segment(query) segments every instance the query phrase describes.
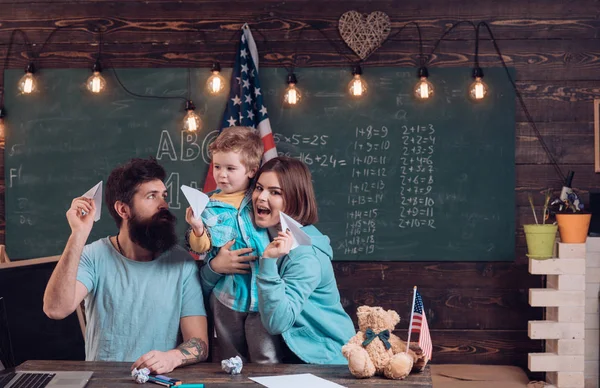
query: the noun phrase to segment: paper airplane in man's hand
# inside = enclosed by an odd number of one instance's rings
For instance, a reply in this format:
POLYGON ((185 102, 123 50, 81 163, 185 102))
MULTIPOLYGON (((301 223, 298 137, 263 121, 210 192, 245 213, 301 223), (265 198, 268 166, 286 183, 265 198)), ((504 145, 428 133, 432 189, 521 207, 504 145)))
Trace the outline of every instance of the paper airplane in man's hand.
POLYGON ((198 190, 188 186, 182 184, 181 189, 183 193, 190 205, 192 209, 194 214, 194 218, 200 219, 201 214, 206 207, 209 201, 209 197, 204 193, 198 190))
MULTIPOLYGON (((101 181, 93 187, 81 196, 85 198, 93 199, 96 209, 94 219, 95 223, 100 220, 102 207, 102 193, 103 191, 102 186, 102 181, 101 181)), ((83 210, 82 213, 84 215, 87 213, 83 210)))
POLYGON ((300 245, 313 245, 310 236, 301 230, 302 225, 283 212, 280 212, 280 216, 281 230, 285 232, 288 228, 289 229, 294 239, 294 241, 291 249, 294 249, 300 245))

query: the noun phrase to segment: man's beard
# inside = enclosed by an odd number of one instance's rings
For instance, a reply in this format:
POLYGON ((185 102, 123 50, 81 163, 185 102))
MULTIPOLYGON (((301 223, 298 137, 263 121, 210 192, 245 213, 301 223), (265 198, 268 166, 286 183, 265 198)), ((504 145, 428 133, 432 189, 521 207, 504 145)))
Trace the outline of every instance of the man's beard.
POLYGON ((176 218, 168 209, 162 209, 147 220, 140 220, 134 211, 132 218, 129 219, 128 228, 130 239, 139 246, 153 253, 161 253, 173 247, 177 242, 177 238, 175 230, 176 218))

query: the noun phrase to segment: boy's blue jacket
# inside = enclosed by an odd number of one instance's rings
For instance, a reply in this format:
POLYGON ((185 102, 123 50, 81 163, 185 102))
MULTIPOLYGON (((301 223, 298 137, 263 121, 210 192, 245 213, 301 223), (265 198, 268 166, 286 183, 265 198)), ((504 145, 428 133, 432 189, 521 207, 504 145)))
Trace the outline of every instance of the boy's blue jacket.
POLYGON ((208 264, 216 255, 221 247, 231 240, 236 240, 231 249, 254 248, 252 255, 260 256, 270 241, 266 229, 256 228, 253 223, 252 205, 250 192, 248 192, 237 209, 232 205, 211 199, 202 214, 202 219, 210 234, 212 248, 205 256, 205 264, 201 269, 201 281, 204 295, 208 297, 212 291, 218 300, 226 306, 237 312, 258 312, 258 293, 256 283, 256 275, 258 268, 257 261, 250 262, 250 274, 236 274, 224 275, 214 272, 208 264))
POLYGON ((313 246, 299 246, 281 259, 260 258, 258 277, 259 308, 262 323, 271 335, 281 334, 289 348, 304 362, 318 364, 347 364, 347 360, 343 357, 341 348, 356 332, 351 320, 342 307, 331 261, 333 254, 329 238, 321 233, 313 225, 301 228, 311 237, 313 246))

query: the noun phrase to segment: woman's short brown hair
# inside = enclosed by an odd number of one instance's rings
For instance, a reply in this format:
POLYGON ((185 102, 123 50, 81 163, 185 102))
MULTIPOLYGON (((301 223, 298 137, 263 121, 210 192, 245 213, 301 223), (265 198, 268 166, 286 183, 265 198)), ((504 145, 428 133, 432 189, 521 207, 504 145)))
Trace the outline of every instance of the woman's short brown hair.
POLYGON ((269 160, 261 167, 257 174, 256 181, 259 179, 261 174, 267 172, 273 172, 277 175, 282 192, 284 203, 284 212, 295 220, 303 225, 310 225, 318 222, 318 213, 316 200, 313 187, 311 173, 307 166, 302 162, 292 158, 281 156, 269 160))
POLYGON ((209 149, 211 156, 219 152, 239 152, 241 157, 241 161, 248 171, 255 170, 259 168, 264 148, 260 135, 251 128, 240 126, 234 126, 232 127, 224 128, 217 138, 210 144, 209 149))

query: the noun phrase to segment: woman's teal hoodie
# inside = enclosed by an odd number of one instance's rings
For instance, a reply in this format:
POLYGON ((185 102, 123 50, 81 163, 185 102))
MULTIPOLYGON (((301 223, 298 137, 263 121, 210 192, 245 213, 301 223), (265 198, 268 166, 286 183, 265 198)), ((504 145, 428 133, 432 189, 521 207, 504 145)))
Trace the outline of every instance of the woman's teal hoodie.
POLYGON ((259 307, 262 323, 269 333, 273 335, 281 334, 287 345, 300 359, 308 363, 319 364, 347 364, 346 359, 342 355, 341 348, 355 333, 353 323, 342 307, 331 261, 333 254, 329 238, 318 231, 313 225, 301 228, 311 237, 312 246, 299 246, 281 259, 261 258, 257 277, 259 300, 259 307))

